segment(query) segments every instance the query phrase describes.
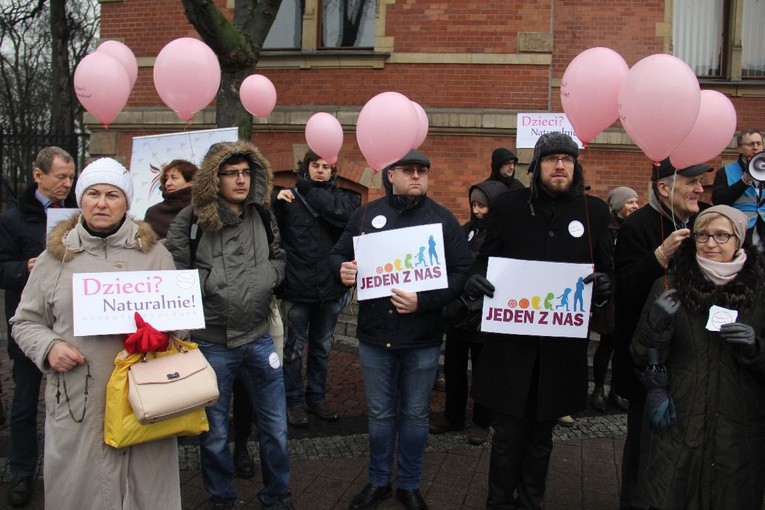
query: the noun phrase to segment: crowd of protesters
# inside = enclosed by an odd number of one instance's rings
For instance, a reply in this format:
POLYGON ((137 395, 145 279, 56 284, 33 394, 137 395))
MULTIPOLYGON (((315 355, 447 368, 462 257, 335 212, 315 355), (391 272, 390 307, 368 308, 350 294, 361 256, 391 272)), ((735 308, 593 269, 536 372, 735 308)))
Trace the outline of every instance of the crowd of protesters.
MULTIPOLYGON (((623 186, 610 190, 607 203, 588 194, 577 143, 564 133, 547 133, 537 140, 529 167, 528 188, 515 176, 516 154, 503 147, 492 152, 490 178, 467 189, 470 217, 464 225, 427 193, 431 180, 442 178, 426 154, 414 149, 381 171, 386 196, 361 206, 360 195, 337 186, 338 168, 310 150, 299 163, 294 185, 275 189, 269 161, 247 141, 213 143, 199 166, 177 159, 161 168, 162 202, 148 209, 144 222, 129 215, 134 192, 131 174, 117 161, 106 157, 87 164, 75 182, 74 158, 56 146, 41 150, 33 166, 34 183, 0 218, 0 286, 4 289, 14 393, 10 408, 9 505, 23 508, 31 499, 37 459, 37 402, 43 374, 47 374, 44 471, 45 507, 66 509, 181 508, 177 442, 173 437, 115 450, 103 442, 105 387, 123 344, 120 335, 73 336, 73 273, 197 268, 200 272, 205 328, 188 332, 216 373, 220 397, 206 412, 210 428, 199 437, 202 478, 211 509, 233 509, 238 496, 232 480, 255 476, 255 466, 246 445, 252 423, 256 424, 263 484, 257 496, 263 508, 291 509, 288 427, 309 428, 312 418, 333 422, 341 417, 326 399, 330 354, 339 313, 352 297, 358 274, 355 238, 361 234, 440 224, 446 287, 414 292, 393 288, 390 296, 359 300, 357 336, 368 412, 369 460, 367 485, 349 503, 352 510, 372 509, 394 495, 405 509, 428 509, 421 487, 427 435, 464 430, 471 445, 491 444, 486 509, 543 508, 554 424, 591 406, 596 411, 627 410, 627 430, 622 465, 619 508, 762 508, 765 481, 765 276, 762 184, 750 174, 749 160, 763 148, 761 132, 749 128, 737 137, 741 157, 716 172, 711 206, 701 202, 708 164, 675 169, 667 159, 651 169, 649 201, 640 208, 638 192, 623 186), (486 274, 491 256, 537 262, 587 264, 593 269, 577 286, 591 286, 590 328, 601 339, 593 360, 594 390, 588 385, 588 338, 481 332, 483 299, 512 284, 486 274), (445 336, 445 410, 431 419, 428 405, 445 336), (58 224, 45 238, 47 209, 78 206, 81 211, 58 224), (228 444, 232 402, 235 442, 233 454, 228 444), (284 326, 284 342, 271 328, 275 320, 284 326)), ((436 256, 431 236, 429 257, 436 256)))

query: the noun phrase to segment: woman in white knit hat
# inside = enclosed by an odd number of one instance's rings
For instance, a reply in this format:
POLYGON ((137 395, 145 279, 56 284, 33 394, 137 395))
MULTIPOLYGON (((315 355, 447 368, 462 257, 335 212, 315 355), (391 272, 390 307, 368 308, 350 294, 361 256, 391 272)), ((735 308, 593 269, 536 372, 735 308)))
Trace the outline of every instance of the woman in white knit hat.
POLYGON ((75 336, 73 332, 74 323, 72 277, 74 273, 159 270, 175 269, 173 259, 147 223, 133 219, 127 215, 134 194, 131 174, 114 159, 102 158, 85 167, 74 188, 81 214, 59 223, 49 235, 47 248, 38 259, 22 294, 20 304, 12 320, 13 334, 23 351, 47 376, 44 468, 45 508, 68 509, 181 508, 177 440, 171 438, 115 450, 104 443, 104 415, 106 386, 114 367, 114 357, 123 349, 122 335, 114 334, 75 336))

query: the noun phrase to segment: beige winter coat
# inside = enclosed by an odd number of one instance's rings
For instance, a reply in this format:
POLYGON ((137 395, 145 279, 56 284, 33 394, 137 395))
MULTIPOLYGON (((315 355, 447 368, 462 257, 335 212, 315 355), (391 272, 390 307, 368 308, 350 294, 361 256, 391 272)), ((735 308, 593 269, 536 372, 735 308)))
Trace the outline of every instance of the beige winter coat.
POLYGON ((114 357, 123 348, 121 335, 73 337, 72 274, 76 273, 175 269, 172 257, 159 242, 148 224, 128 218, 116 233, 103 240, 87 233, 77 217, 58 225, 49 236, 47 249, 38 259, 22 294, 20 304, 12 320, 13 334, 23 351, 47 375, 44 466, 45 506, 50 509, 63 510, 181 509, 177 440, 172 438, 117 450, 104 444, 103 432, 106 385, 114 367, 114 357), (47 362, 48 353, 57 339, 63 339, 81 352, 89 362, 92 378, 88 383, 88 395, 85 403, 86 364, 79 366, 62 375, 53 372, 47 362), (83 423, 75 423, 70 415, 70 408, 75 417, 80 417, 84 406, 85 414, 83 423), (64 394, 64 381, 70 400, 68 405, 64 394), (57 383, 61 394, 57 399, 57 383))

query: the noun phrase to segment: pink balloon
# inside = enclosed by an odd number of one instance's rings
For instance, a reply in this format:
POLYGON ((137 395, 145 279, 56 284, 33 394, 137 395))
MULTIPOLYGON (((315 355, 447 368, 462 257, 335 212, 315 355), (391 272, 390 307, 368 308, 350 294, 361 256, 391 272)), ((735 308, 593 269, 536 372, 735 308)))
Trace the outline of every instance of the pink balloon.
POLYGON ((98 52, 106 53, 117 59, 124 67, 129 77, 131 90, 137 79, 138 68, 137 61, 133 53, 128 46, 118 41, 113 40, 109 40, 100 44, 96 50, 98 52))
POLYGON ((74 74, 74 85, 77 98, 86 110, 107 127, 124 107, 130 94, 130 86, 128 74, 121 63, 113 57, 105 53, 94 52, 83 58, 78 65, 74 74))
POLYGON ((681 143, 692 129, 698 115, 700 100, 700 88, 695 74, 685 62, 678 58, 667 54, 655 54, 642 59, 629 70, 619 91, 619 112, 621 122, 626 132, 648 157, 654 161, 660 161, 668 157, 675 147, 681 143))
POLYGON ((374 170, 378 171, 398 160, 414 147, 420 127, 420 123, 416 110, 411 101, 405 96, 396 92, 383 92, 370 99, 363 107, 358 118, 356 128, 356 136, 359 147, 367 162, 374 170))
POLYGON ((173 40, 162 49, 156 58, 153 75, 155 87, 160 97, 166 105, 175 111, 182 120, 188 121, 192 119, 194 114, 207 106, 216 96, 220 85, 221 73, 219 62, 214 52, 204 43, 196 39, 186 37, 173 40))
POLYGON ((273 84, 267 77, 258 74, 254 74, 247 77, 242 83, 239 90, 240 100, 247 111, 254 116, 265 117, 269 115, 273 110, 277 101, 277 95, 276 90, 273 84))
POLYGON ((577 136, 583 144, 587 144, 601 132, 615 122, 619 116, 618 103, 619 89, 629 69, 623 58, 616 51, 603 47, 595 47, 584 51, 575 57, 569 64, 563 76, 561 84, 561 100, 563 109, 572 125, 577 136))
POLYGON ((305 135, 307 143, 312 150, 331 165, 334 166, 337 162, 338 155, 343 143, 343 132, 341 124, 334 116, 324 112, 320 112, 313 115, 308 121, 305 128, 305 135))
POLYGON ((720 154, 729 144, 735 132, 737 123, 737 116, 735 108, 731 101, 722 93, 711 90, 703 90, 700 94, 700 106, 697 118, 693 127, 685 139, 670 153, 670 161, 675 168, 681 169, 710 160, 720 154))
POLYGON ((413 148, 419 148, 426 138, 428 133, 429 126, 429 122, 425 110, 416 102, 412 101, 412 105, 413 105, 417 113, 419 123, 419 127, 418 131, 417 136, 413 145, 413 148))

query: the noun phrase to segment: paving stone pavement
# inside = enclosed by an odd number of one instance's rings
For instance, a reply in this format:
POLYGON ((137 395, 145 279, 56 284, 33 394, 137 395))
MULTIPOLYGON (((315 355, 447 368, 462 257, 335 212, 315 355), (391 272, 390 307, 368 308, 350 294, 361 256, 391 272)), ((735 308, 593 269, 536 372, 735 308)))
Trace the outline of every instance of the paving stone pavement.
MULTIPOLYGON (((367 481, 367 459, 366 412, 363 385, 354 339, 340 335, 331 354, 327 401, 342 412, 339 422, 329 423, 311 417, 311 427, 303 430, 290 429, 291 489, 296 508, 313 510, 347 508, 351 500, 367 481)), ((618 507, 619 472, 627 417, 615 410, 604 415, 590 411, 579 414, 572 428, 556 427, 545 502, 545 509, 612 509, 618 507)), ((437 510, 485 508, 490 445, 470 446, 462 431, 429 436, 424 462, 422 492, 431 509, 437 510)), ((199 469, 199 454, 195 438, 181 438, 179 445, 183 509, 205 509, 207 499, 199 469)), ((259 464, 258 473, 254 479, 234 481, 239 496, 236 509, 261 508, 256 496, 261 487, 259 464)), ((8 423, 0 427, 0 508, 4 508, 10 477, 8 466, 8 423)), ((0 335, 0 381, 2 388, 0 399, 7 410, 12 394, 11 365, 5 352, 4 331, 0 335)), ((41 456, 35 481, 36 494, 27 509, 43 509, 41 456)), ((433 392, 429 408, 436 413, 443 409, 444 393, 433 392)), ((38 408, 38 435, 42 444, 44 405, 41 398, 38 408)), ((402 508, 394 497, 380 505, 381 510, 402 508)), ((258 455, 257 442, 250 440, 249 447, 257 463, 258 455)))

